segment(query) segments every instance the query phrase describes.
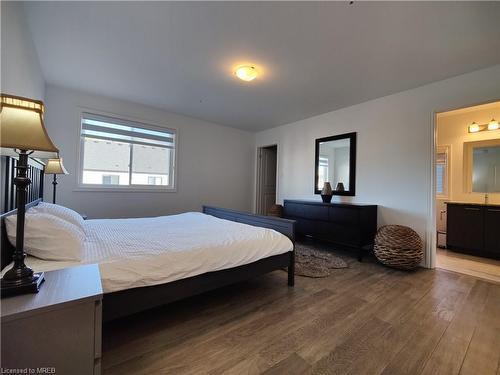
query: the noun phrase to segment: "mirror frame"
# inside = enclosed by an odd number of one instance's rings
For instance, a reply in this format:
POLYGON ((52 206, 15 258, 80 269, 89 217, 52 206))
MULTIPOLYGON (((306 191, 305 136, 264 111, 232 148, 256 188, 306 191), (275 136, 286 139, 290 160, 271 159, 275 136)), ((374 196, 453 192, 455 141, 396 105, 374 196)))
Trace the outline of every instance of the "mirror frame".
POLYGON ((479 147, 496 147, 500 146, 500 139, 494 138, 496 139, 490 139, 475 141, 469 141, 463 143, 463 167, 464 171, 463 175, 465 191, 472 194, 500 194, 495 192, 474 192, 473 189, 472 177, 473 175, 473 152, 474 148, 479 147))
MULTIPOLYGON (((319 151, 320 143, 344 139, 350 139, 350 150, 349 161, 350 165, 349 172, 349 189, 341 192, 333 190, 332 194, 342 196, 355 196, 355 188, 356 166, 356 143, 357 133, 355 132, 338 135, 315 139, 315 155, 314 168, 315 172, 314 183, 314 190, 315 194, 321 194, 321 189, 317 189, 317 185, 319 177, 318 174, 319 155, 319 151)), ((332 189, 336 188, 332 186, 332 189)))

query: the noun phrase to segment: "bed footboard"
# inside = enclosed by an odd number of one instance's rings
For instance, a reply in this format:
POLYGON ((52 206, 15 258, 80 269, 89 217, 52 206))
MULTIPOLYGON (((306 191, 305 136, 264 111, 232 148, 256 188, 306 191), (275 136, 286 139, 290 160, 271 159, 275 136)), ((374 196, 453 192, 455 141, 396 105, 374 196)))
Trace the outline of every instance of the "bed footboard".
POLYGON ((203 213, 214 216, 219 218, 242 223, 260 227, 272 229, 286 236, 295 244, 295 220, 291 220, 269 216, 265 216, 246 213, 228 209, 207 206, 203 206, 203 213))

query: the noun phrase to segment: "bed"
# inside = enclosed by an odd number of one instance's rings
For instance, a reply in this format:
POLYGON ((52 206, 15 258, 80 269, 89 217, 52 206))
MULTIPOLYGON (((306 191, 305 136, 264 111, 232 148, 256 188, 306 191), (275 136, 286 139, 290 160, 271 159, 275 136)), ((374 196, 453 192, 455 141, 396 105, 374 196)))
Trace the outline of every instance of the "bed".
MULTIPOLYGON (((86 241, 85 258, 80 262, 49 261, 28 257, 26 263, 36 271, 48 271, 84 263, 99 263, 104 292, 103 303, 103 320, 108 321, 244 280, 279 269, 288 268, 288 286, 294 286, 294 255, 295 221, 256 215, 226 209, 204 206, 202 213, 196 212, 153 218, 89 220, 85 222, 86 241)), ((4 218, 15 213, 14 207, 15 195, 10 189, 15 160, 4 156, 2 160, 2 169, 6 171, 6 180, 2 191, 4 206, 1 219, 2 270, 10 263, 13 249, 6 235, 4 218)), ((28 198, 27 208, 39 204, 43 193, 43 166, 33 160, 30 164, 30 176, 33 182, 28 198)))

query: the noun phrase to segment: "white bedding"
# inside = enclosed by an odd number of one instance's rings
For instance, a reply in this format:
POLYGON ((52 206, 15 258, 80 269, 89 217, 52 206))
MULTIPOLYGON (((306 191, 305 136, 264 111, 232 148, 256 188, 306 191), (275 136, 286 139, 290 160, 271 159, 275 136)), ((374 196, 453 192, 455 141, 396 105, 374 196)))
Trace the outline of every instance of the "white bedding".
POLYGON ((99 263, 104 293, 108 293, 121 290, 165 283, 205 273, 234 267, 250 263, 266 257, 291 251, 293 247, 292 242, 285 236, 273 230, 243 224, 217 218, 200 213, 191 212, 177 215, 149 218, 88 220, 84 223, 86 235, 84 256, 82 262, 48 261, 28 256, 26 263, 36 271, 48 271, 86 263, 99 263))

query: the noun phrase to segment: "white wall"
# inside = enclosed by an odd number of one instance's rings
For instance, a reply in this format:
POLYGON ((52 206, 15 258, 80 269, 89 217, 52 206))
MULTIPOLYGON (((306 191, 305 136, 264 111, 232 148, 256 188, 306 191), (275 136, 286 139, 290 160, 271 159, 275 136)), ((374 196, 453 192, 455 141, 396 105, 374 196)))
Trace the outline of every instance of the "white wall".
MULTIPOLYGON (((90 218, 104 218, 164 215, 192 210, 200 210, 203 204, 213 205, 242 210, 251 210, 254 163, 254 153, 253 148, 255 139, 252 133, 221 126, 203 121, 174 114, 142 105, 84 93, 54 86, 47 85, 45 94, 46 114, 46 126, 50 136, 61 151, 65 166, 71 175, 60 176, 57 194, 57 202, 89 215, 90 218), (152 123, 178 129, 177 192, 99 192, 77 191, 77 168, 80 121, 80 107, 152 123)), ((51 199, 52 186, 47 176, 45 194, 47 200, 51 199)))
POLYGON ((278 201, 288 198, 321 199, 313 193, 314 169, 314 142, 316 138, 357 131, 356 197, 337 198, 332 200, 379 204, 378 225, 391 224, 407 225, 415 229, 427 243, 426 265, 430 266, 430 240, 433 229, 431 210, 432 189, 431 180, 434 112, 446 110, 500 98, 500 65, 492 67, 367 102, 257 133, 256 146, 278 143, 278 201))
POLYGON ((24 15, 23 7, 21 2, 1 1, 1 47, 2 51, 1 56, 1 92, 30 98, 32 99, 43 100, 45 81, 39 63, 38 56, 27 24, 24 15))

